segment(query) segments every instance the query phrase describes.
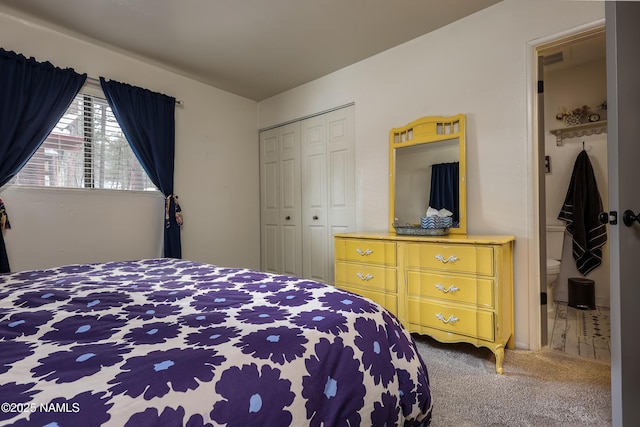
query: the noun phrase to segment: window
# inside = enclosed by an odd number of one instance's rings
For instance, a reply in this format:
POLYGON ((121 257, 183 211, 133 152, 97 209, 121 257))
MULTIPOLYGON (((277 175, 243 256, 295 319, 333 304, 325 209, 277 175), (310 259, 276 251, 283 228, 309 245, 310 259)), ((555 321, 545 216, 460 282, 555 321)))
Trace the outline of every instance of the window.
POLYGON ((91 188, 120 190, 153 191, 157 190, 135 156, 105 99, 90 94, 79 93, 54 129, 32 157, 11 182, 17 185, 74 188, 91 188))

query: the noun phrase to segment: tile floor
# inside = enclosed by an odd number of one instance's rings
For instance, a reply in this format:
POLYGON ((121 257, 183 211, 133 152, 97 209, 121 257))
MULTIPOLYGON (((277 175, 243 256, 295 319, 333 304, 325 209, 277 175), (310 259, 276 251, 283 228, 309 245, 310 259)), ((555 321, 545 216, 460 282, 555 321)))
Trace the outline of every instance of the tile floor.
POLYGON ((594 310, 581 310, 568 306, 566 302, 556 302, 556 308, 555 313, 550 313, 548 320, 548 344, 551 349, 565 352, 571 354, 599 360, 610 363, 610 334, 609 307, 598 307, 594 310))

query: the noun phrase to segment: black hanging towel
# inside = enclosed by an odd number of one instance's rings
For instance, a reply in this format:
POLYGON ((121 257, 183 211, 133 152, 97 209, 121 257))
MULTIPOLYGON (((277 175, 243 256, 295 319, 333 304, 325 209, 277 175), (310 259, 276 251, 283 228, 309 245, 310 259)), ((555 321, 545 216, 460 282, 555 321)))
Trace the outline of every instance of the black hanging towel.
POLYGON ((606 226, 599 222, 598 215, 604 210, 592 166, 587 152, 582 150, 576 159, 569 186, 565 200, 559 214, 558 219, 565 221, 567 231, 572 235, 573 241, 572 250, 578 271, 584 276, 601 264, 602 260, 602 247, 607 239, 606 226))

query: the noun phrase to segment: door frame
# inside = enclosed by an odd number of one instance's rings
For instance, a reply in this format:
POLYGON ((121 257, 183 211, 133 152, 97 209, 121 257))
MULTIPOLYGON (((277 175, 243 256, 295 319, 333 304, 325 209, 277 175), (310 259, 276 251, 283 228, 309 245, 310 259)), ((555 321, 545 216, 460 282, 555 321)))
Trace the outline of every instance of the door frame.
POLYGON ((531 213, 527 218, 527 235, 532 237, 528 259, 529 342, 529 349, 536 351, 541 349, 543 340, 541 305, 541 293, 546 291, 546 260, 546 234, 546 219, 545 200, 546 196, 544 182, 544 144, 539 142, 544 140, 544 135, 540 135, 540 131, 544 129, 544 117, 540 117, 539 110, 538 89, 538 51, 541 47, 605 27, 605 19, 599 20, 540 38, 528 42, 526 55, 527 69, 527 104, 528 108, 527 123, 529 147, 527 164, 529 168, 527 188, 531 189, 527 202, 527 212, 531 213))

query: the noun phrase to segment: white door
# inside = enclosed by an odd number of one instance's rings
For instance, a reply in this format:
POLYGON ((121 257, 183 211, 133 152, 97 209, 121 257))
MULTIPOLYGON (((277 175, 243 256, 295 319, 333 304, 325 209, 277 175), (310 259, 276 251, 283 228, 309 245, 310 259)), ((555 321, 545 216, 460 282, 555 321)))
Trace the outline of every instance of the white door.
POLYGON ((302 216, 303 234, 303 277, 327 283, 328 278, 327 237, 328 232, 327 203, 327 187, 326 118, 323 114, 303 121, 301 132, 302 158, 302 200, 303 212, 302 216))
POLYGON ((302 195, 303 253, 303 277, 328 283, 333 283, 333 234, 351 231, 355 229, 355 152, 354 107, 350 106, 307 119, 302 122, 301 136, 302 154, 302 195))
POLYGON ((618 222, 609 226, 610 243, 611 307, 611 360, 612 426, 627 426, 636 425, 640 412, 638 401, 640 394, 640 364, 637 359, 640 354, 640 334, 637 329, 640 323, 640 225, 634 216, 626 225, 623 219, 624 212, 628 210, 635 215, 640 214, 640 190, 637 183, 637 174, 640 155, 640 77, 640 2, 605 2, 607 59, 608 151, 609 189, 609 205, 612 212, 617 212, 618 222))
POLYGON ((329 283, 334 283, 334 255, 333 234, 342 233, 355 231, 356 223, 356 210, 355 205, 356 201, 355 142, 355 107, 351 106, 327 114, 327 185, 328 209, 327 213, 329 226, 327 238, 328 272, 329 283))
POLYGON ((280 233, 281 237, 282 267, 281 273, 302 277, 302 250, 301 203, 300 160, 300 123, 296 122, 280 128, 280 148, 279 152, 280 160, 280 207, 279 211, 281 222, 280 233))
POLYGON ((300 123, 295 123, 264 131, 260 133, 261 234, 261 269, 269 272, 302 276, 302 266, 301 194, 300 171, 300 123))
POLYGON ((280 176, 279 151, 279 129, 268 130, 260 133, 260 169, 261 201, 261 270, 273 273, 280 273, 282 262, 281 258, 280 243, 279 184, 280 176))

